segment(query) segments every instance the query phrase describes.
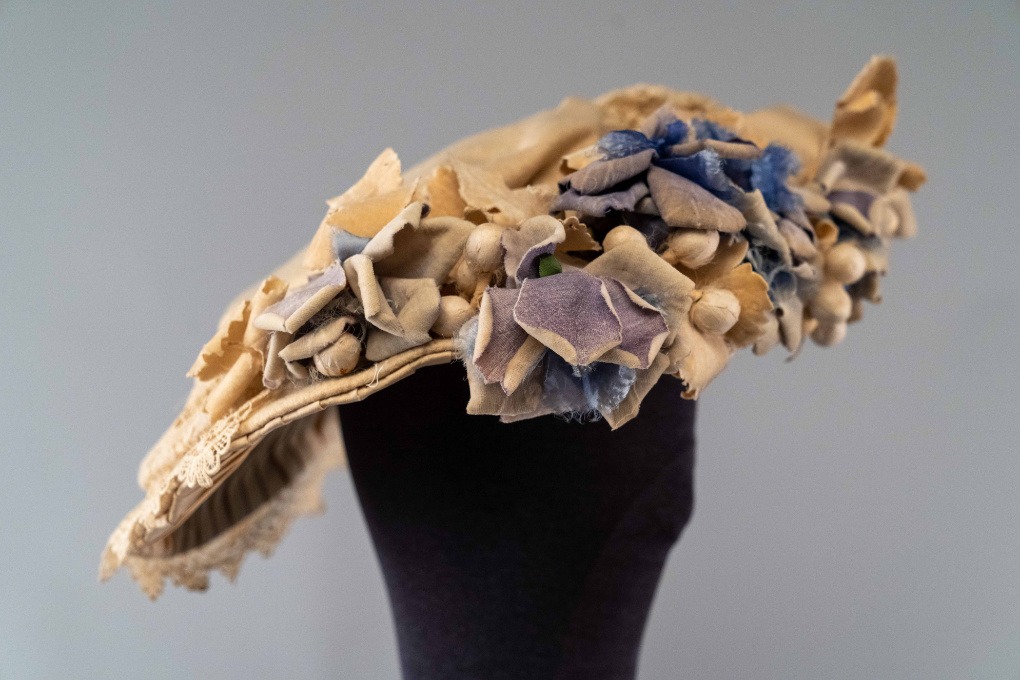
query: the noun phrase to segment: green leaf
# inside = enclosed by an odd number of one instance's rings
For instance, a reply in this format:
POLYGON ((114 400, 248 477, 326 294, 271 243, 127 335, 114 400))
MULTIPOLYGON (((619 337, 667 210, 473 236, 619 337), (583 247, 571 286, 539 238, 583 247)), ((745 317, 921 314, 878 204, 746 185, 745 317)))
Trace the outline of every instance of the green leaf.
POLYGON ((539 257, 538 266, 539 264, 539 276, 544 277, 561 273, 563 271, 561 262, 552 254, 544 254, 539 257))

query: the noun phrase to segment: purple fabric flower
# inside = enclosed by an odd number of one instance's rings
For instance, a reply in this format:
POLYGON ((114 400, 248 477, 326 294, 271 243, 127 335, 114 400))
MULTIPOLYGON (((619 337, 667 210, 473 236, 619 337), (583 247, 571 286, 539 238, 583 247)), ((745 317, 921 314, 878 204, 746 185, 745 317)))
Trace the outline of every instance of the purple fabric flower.
POLYGON ((581 194, 594 195, 605 191, 635 177, 648 169, 655 154, 654 149, 646 149, 635 154, 623 157, 606 160, 590 164, 584 168, 573 173, 560 183, 561 191, 571 187, 581 194))
POLYGON ((613 351, 614 362, 646 368, 669 332, 661 312, 617 280, 591 275, 580 269, 545 277, 526 279, 518 289, 488 288, 484 294, 480 314, 480 337, 474 361, 488 382, 503 381, 508 367, 530 335, 573 365, 588 365, 613 351))
POLYGON ((512 317, 525 331, 573 365, 587 365, 621 343, 623 339, 621 319, 615 310, 605 283, 599 278, 578 270, 542 278, 525 280, 521 286, 512 317))
POLYGON ((579 269, 540 278, 526 278, 517 289, 488 288, 483 295, 471 360, 486 384, 498 383, 510 396, 526 381, 539 379, 534 372, 545 370, 543 404, 553 412, 584 410, 612 410, 625 396, 638 370, 647 369, 670 333, 662 313, 616 279, 596 276, 579 269))
POLYGON ((499 382, 506 392, 512 392, 511 386, 514 381, 519 384, 519 380, 507 381, 507 373, 521 352, 527 350, 526 346, 529 335, 514 319, 514 310, 520 291, 516 289, 489 288, 484 295, 479 313, 479 323, 485 330, 484 334, 477 340, 473 360, 487 383, 499 382))
POLYGON ((563 223, 549 215, 530 219, 503 235, 507 287, 489 287, 483 292, 477 317, 460 334, 471 392, 468 412, 495 414, 508 421, 551 413, 600 414, 615 428, 634 416, 646 390, 670 363, 665 350, 674 340, 690 307, 693 282, 644 245, 633 241, 617 244, 581 268, 563 261, 549 265, 566 236, 563 223))

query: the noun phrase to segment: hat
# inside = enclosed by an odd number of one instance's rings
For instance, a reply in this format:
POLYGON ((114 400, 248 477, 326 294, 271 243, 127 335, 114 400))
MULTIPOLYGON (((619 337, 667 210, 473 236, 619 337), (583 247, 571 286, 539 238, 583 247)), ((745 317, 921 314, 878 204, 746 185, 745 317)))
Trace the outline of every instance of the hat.
POLYGON ((462 361, 470 388, 467 413, 496 415, 506 422, 555 413, 584 420, 602 418, 616 430, 637 415, 643 397, 660 378, 680 379, 687 398, 697 398, 740 347, 760 355, 781 344, 794 357, 809 338, 825 346, 841 341, 867 301, 877 302, 890 242, 916 231, 908 195, 926 179, 920 168, 881 149, 894 124, 896 72, 892 59, 875 56, 840 97, 830 124, 783 106, 742 114, 699 94, 640 84, 590 99, 566 98, 555 108, 460 141, 405 172, 395 152, 387 148, 350 189, 328 202, 328 212, 306 248, 233 300, 187 374, 195 381, 183 410, 141 463, 138 479, 146 497, 115 529, 102 556, 101 577, 105 580, 124 564, 151 598, 161 593, 165 580, 203 590, 213 569, 233 578, 248 550, 269 554, 295 517, 319 509, 323 476, 344 461, 335 405, 358 401, 429 365, 462 361))

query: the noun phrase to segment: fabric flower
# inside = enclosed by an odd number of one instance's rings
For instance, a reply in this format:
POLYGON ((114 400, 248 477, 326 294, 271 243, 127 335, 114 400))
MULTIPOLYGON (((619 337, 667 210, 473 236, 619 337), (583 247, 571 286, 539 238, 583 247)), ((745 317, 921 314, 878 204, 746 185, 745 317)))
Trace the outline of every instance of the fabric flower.
POLYGON ((281 279, 271 276, 263 281, 252 298, 241 302, 232 313, 225 318, 216 334, 203 348, 187 375, 203 382, 214 383, 205 402, 205 410, 214 422, 227 412, 232 406, 257 393, 262 386, 259 380, 269 351, 269 333, 254 323, 253 319, 275 304, 286 293, 287 285, 281 279))
MULTIPOLYGON (((712 258, 711 244, 718 244, 720 234, 740 234, 748 243, 748 262, 759 275, 769 274, 755 268, 774 256, 784 269, 792 272, 801 262, 793 262, 790 242, 778 225, 785 219, 789 224, 784 227, 797 244, 799 254, 811 249, 806 232, 799 238, 794 225, 807 223, 801 195, 788 186, 791 177, 798 169, 798 160, 791 150, 771 143, 762 148, 715 121, 701 118, 680 121, 668 108, 658 109, 639 129, 608 133, 597 145, 600 156, 560 182, 561 195, 552 206, 554 210, 575 211, 580 219, 593 219, 597 232, 605 233, 618 223, 632 224, 645 234, 648 243, 672 263, 694 268, 712 258), (672 244, 684 241, 689 249, 684 253, 670 252, 672 244), (689 238, 685 234, 698 229, 708 233, 703 237, 689 238), (694 255, 689 246, 704 244, 694 255)), ((757 327, 768 326, 768 318, 758 315, 757 327)), ((771 304, 758 301, 752 306, 756 310, 771 304)))
POLYGON ((267 331, 281 331, 291 333, 297 332, 302 326, 347 287, 347 280, 345 272, 340 262, 334 262, 321 273, 312 276, 306 284, 292 291, 283 299, 268 307, 255 317, 254 326, 267 331))
POLYGON ((636 413, 636 403, 628 399, 643 373, 651 371, 660 376, 667 362, 661 354, 662 347, 676 335, 680 320, 670 323, 668 316, 686 313, 691 282, 652 252, 643 241, 618 244, 582 268, 560 263, 553 275, 541 276, 541 262, 549 260, 567 235, 561 222, 551 217, 532 218, 504 235, 507 288, 488 287, 483 295, 478 316, 462 333, 472 397, 468 412, 499 414, 505 421, 549 413, 600 414, 616 428, 636 413))
POLYGON ((731 125, 703 116, 681 120, 668 105, 658 109, 635 129, 612 132, 601 138, 580 168, 562 180, 554 209, 590 222, 599 238, 618 224, 631 224, 643 232, 649 245, 698 284, 691 313, 693 328, 679 344, 670 345, 671 371, 686 376, 692 397, 725 365, 729 351, 751 343, 759 354, 781 341, 794 356, 808 335, 825 345, 840 340, 848 322, 860 316, 862 299, 878 300, 878 281, 887 264, 888 238, 911 231, 914 219, 904 192, 924 179, 917 167, 876 148, 887 132, 882 121, 888 109, 889 64, 879 59, 869 65, 841 101, 831 133, 790 111, 766 111, 731 125), (859 118, 850 111, 865 101, 877 101, 873 112, 859 118), (804 150, 811 173, 803 175, 801 161, 791 147, 804 150), (762 131, 781 127, 789 123, 789 133, 772 137, 762 131), (772 140, 791 141, 789 147, 772 140))
POLYGON ((327 201, 329 209, 305 253, 304 264, 310 270, 321 271, 332 263, 335 257, 332 247, 332 233, 339 228, 361 237, 370 238, 386 225, 410 202, 415 185, 404 183, 401 173, 401 165, 396 153, 388 148, 375 159, 362 178, 343 194, 327 201))
POLYGON ((311 366, 320 376, 335 377, 354 370, 361 358, 364 339, 364 359, 373 363, 431 340, 430 330, 439 318, 441 301, 439 288, 456 262, 474 225, 464 220, 451 217, 426 218, 430 209, 424 204, 416 201, 404 207, 369 238, 343 229, 333 229, 330 243, 336 258, 320 273, 312 276, 307 283, 261 313, 254 321, 257 327, 274 332, 269 360, 264 373, 264 384, 273 390, 281 385, 287 374, 300 381, 312 377, 311 366))
POLYGON ((399 352, 425 343, 430 339, 429 330, 439 317, 440 297, 439 286, 443 283, 461 253, 474 225, 464 220, 448 217, 424 220, 429 210, 423 203, 412 203, 373 237, 361 252, 348 256, 343 265, 354 294, 362 304, 364 316, 369 324, 365 356, 368 361, 379 361, 399 352))
POLYGON ((668 351, 670 362, 667 372, 675 374, 686 383, 685 397, 695 398, 722 370, 735 350, 752 343, 768 327, 772 305, 768 293, 768 283, 745 261, 750 243, 738 235, 724 237, 710 261, 695 269, 678 266, 694 283, 691 311, 682 317, 683 324, 678 340, 668 351))
POLYGON ((805 190, 824 197, 825 207, 809 214, 817 236, 818 251, 813 261, 818 273, 816 283, 802 301, 806 315, 805 330, 818 344, 829 345, 840 342, 846 334, 847 324, 862 318, 864 300, 878 302, 881 298, 879 280, 886 272, 891 241, 896 238, 908 238, 916 232, 916 224, 907 191, 924 177, 915 166, 881 149, 862 144, 855 139, 836 143, 821 163, 817 177, 805 190))

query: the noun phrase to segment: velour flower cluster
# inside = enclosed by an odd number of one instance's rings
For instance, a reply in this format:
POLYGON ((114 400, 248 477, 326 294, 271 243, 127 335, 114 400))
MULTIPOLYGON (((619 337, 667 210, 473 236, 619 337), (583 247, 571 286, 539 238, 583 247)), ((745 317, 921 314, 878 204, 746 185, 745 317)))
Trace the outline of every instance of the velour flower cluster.
POLYGON ((266 309, 252 321, 255 326, 270 333, 262 383, 271 390, 289 381, 302 381, 338 377, 426 343, 450 324, 450 316, 465 316, 470 303, 456 296, 441 296, 440 289, 476 225, 450 216, 429 218, 429 205, 414 200, 370 237, 359 236, 345 230, 336 230, 331 241, 335 259, 319 274, 266 309))
MULTIPOLYGON (((756 352, 763 353, 780 341, 792 352, 797 353, 808 335, 823 345, 835 344, 845 336, 847 323, 862 316, 861 300, 879 301, 878 277, 885 273, 890 238, 911 236, 915 228, 907 190, 918 179, 911 176, 912 166, 881 150, 849 141, 834 147, 823 159, 817 176, 809 182, 795 182, 801 163, 793 151, 777 143, 761 147, 717 123, 704 119, 680 120, 664 106, 638 130, 615 131, 600 139, 592 153, 577 155, 589 161, 563 180, 552 208, 585 221, 598 235, 622 223, 638 229, 662 257, 701 285, 711 283, 722 262, 745 262, 764 279, 773 313, 762 317, 765 326, 753 330, 756 352)), ((730 310, 726 318, 736 318, 734 299, 714 292, 715 302, 730 310)))
MULTIPOLYGON (((511 421, 550 413, 606 420, 616 428, 636 414, 642 398, 660 377, 668 374, 685 382, 685 397, 696 398, 742 346, 763 354, 781 343, 795 356, 809 337, 823 346, 839 342, 862 313, 862 302, 880 300, 878 280, 886 272, 891 239, 913 235, 915 226, 907 192, 923 183, 923 171, 881 149, 895 109, 887 66, 880 60, 870 63, 840 101, 829 128, 783 108, 745 117, 713 104, 686 107, 666 97, 631 128, 608 131, 587 146, 573 146, 543 183, 510 186, 506 175, 453 155, 406 183, 395 154, 387 149, 353 188, 335 200, 307 254, 308 282, 292 287, 272 276, 207 346, 192 372, 203 381, 222 376, 206 408, 214 417, 246 395, 340 377, 378 367, 389 358, 442 339, 454 340, 472 391, 467 411, 511 421)), ((643 106, 657 97, 642 90, 619 95, 641 98, 643 106)))
POLYGON ((634 415, 643 396, 671 364, 665 349, 673 346, 681 331, 681 321, 689 306, 693 283, 655 254, 641 235, 634 231, 618 232, 599 245, 585 227, 576 221, 565 222, 550 216, 537 216, 524 221, 518 229, 506 229, 490 247, 503 254, 504 285, 488 287, 481 297, 479 314, 461 330, 471 395, 468 412, 500 415, 505 422, 549 413, 604 417, 615 428, 634 415), (568 253, 600 251, 594 259, 578 267, 568 253), (584 235, 568 239, 568 230, 584 235))

